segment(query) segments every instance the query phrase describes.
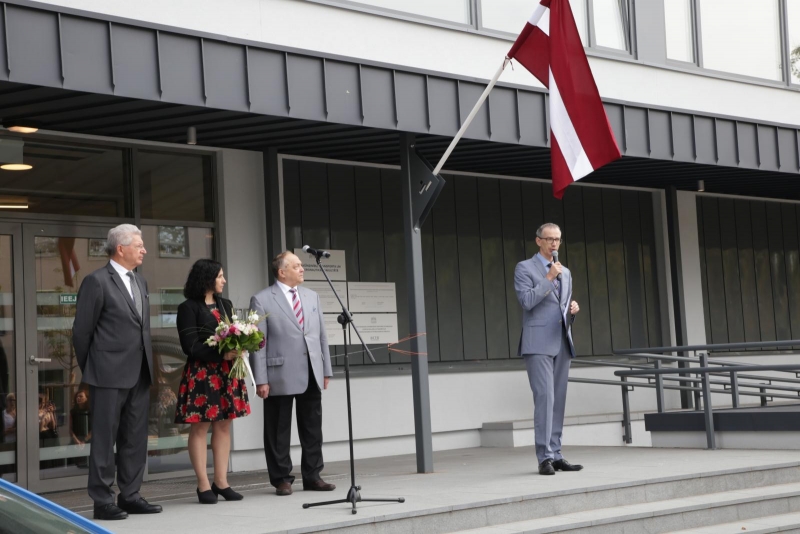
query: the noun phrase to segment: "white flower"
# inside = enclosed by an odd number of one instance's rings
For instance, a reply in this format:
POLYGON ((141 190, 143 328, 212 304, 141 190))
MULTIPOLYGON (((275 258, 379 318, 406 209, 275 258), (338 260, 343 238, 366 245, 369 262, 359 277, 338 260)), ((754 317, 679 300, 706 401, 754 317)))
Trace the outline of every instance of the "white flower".
POLYGON ((217 346, 217 342, 212 340, 208 340, 210 341, 207 341, 207 344, 212 347, 217 346))
POLYGON ((230 321, 236 321, 238 320, 238 316, 236 315, 232 315, 230 319, 232 320, 230 321))

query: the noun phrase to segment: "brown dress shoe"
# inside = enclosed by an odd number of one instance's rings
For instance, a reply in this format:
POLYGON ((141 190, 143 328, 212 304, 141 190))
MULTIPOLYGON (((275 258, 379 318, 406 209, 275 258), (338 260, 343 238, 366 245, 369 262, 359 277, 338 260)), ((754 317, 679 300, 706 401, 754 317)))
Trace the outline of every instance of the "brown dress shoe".
POLYGON ((332 491, 337 487, 333 484, 327 483, 320 479, 312 481, 303 481, 303 489, 313 491, 332 491))
POLYGON ((277 496, 287 496, 293 494, 292 485, 288 482, 282 482, 277 486, 276 491, 277 496))

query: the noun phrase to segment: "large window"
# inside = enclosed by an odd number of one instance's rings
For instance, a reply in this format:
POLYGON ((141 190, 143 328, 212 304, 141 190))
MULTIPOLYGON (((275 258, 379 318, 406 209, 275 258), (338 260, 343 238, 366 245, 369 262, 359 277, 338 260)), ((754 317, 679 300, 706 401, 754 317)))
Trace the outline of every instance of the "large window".
POLYGON ((671 60, 693 63, 695 61, 693 31, 694 26, 693 5, 693 0, 664 0, 666 35, 667 58, 671 60))
POLYGON ((340 0, 338 3, 355 7, 373 7, 452 22, 467 24, 471 24, 470 7, 470 0, 364 0, 356 1, 340 0))
POLYGON ((137 159, 141 207, 141 218, 148 219, 179 221, 213 221, 212 176, 212 161, 210 157, 197 155, 161 153, 142 150, 138 152, 137 159))
MULTIPOLYGON (((480 2, 481 24, 482 28, 515 34, 520 32, 535 9, 537 4, 528 0, 484 0, 480 2)), ((584 46, 588 46, 587 33, 586 0, 569 0, 584 46)))
POLYGON ((791 81, 796 84, 800 84, 800 0, 787 0, 788 41, 788 52, 791 81))
POLYGON ((762 0, 756 4, 749 0, 698 0, 700 15, 700 31, 702 47, 702 66, 709 69, 773 80, 783 80, 782 72, 780 18, 779 0, 762 0))

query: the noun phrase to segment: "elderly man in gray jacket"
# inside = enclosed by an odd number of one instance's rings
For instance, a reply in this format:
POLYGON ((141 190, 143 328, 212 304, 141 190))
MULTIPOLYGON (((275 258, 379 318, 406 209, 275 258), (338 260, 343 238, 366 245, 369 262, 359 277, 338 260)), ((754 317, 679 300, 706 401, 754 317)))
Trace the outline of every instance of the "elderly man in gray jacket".
POLYGON ((251 298, 250 308, 264 317, 259 326, 265 336, 266 346, 250 356, 258 394, 264 401, 264 446, 270 481, 279 496, 292 495, 292 463, 290 455, 291 426, 293 402, 297 402, 296 412, 298 432, 302 450, 301 469, 304 490, 327 491, 335 490, 335 485, 324 482, 319 476, 323 468, 321 390, 327 389, 332 372, 329 350, 319 296, 312 290, 300 287, 305 278, 301 260, 293 253, 287 251, 278 255, 272 262, 272 271, 277 281, 251 298))
POLYGON ((554 258, 561 243, 561 230, 555 223, 544 223, 536 232, 536 241, 540 251, 531 258, 518 263, 515 270, 515 288, 518 299, 523 309, 521 337, 518 352, 524 359, 534 399, 534 419, 535 445, 540 475, 554 475, 556 470, 569 471, 579 471, 583 466, 570 464, 561 454, 561 441, 569 371, 571 360, 575 355, 571 332, 572 321, 579 310, 578 302, 571 300, 572 290, 572 279, 570 271, 554 258))

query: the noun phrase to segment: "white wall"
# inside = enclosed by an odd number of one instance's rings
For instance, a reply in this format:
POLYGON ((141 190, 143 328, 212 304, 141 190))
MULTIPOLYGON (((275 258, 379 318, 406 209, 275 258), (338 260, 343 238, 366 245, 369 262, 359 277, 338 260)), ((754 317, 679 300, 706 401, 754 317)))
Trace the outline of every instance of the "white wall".
MULTIPOLYGON (((267 43, 484 79, 492 77, 512 43, 507 40, 409 22, 296 0, 136 0, 51 0, 46 3, 267 43)), ((632 102, 791 124, 800 124, 800 94, 793 91, 713 78, 644 65, 640 62, 589 58, 602 97, 632 102)), ((503 73, 501 81, 536 86, 540 85, 521 66, 503 73)))

